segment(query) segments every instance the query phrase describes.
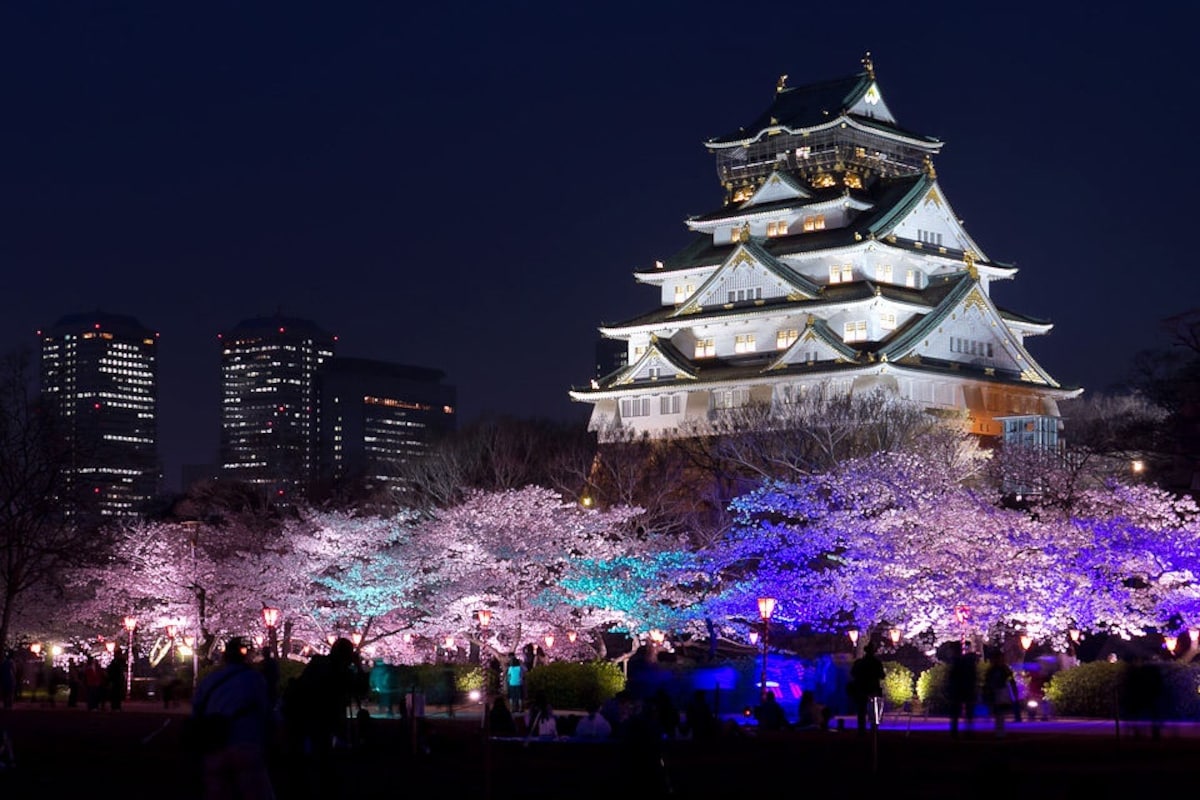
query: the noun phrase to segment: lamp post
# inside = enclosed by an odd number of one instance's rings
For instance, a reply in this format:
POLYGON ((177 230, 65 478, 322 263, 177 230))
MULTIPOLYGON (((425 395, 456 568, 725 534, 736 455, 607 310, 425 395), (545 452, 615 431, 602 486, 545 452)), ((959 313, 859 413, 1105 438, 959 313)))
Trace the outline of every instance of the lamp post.
POLYGON ((767 669, 769 622, 775 607, 776 599, 768 597, 759 597, 757 603, 762 623, 762 658, 760 687, 761 691, 760 696, 764 701, 768 691, 767 682, 767 669))
POLYGON ((277 608, 264 605, 262 609, 262 617, 265 625, 268 631, 268 651, 272 658, 278 658, 277 647, 277 639, 276 626, 279 618, 280 610, 277 608))
POLYGON ((128 647, 126 657, 127 662, 126 691, 127 696, 131 696, 133 660, 133 654, 134 634, 137 624, 136 618, 132 616, 126 616, 124 619, 124 625, 128 632, 128 647))

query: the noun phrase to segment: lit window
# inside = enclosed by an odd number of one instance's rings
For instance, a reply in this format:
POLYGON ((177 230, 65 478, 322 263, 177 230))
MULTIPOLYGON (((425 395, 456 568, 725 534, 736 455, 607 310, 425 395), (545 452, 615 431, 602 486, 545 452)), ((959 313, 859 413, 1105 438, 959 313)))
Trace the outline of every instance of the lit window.
POLYGON ((896 316, 894 312, 885 312, 880 314, 880 326, 882 330, 889 331, 896 329, 896 316))
POLYGON ((645 354, 647 350, 647 345, 638 345, 633 348, 633 357, 635 360, 645 354))
POLYGON ((767 228, 767 233, 768 237, 778 237, 787 235, 788 231, 788 221, 778 221, 776 222, 769 222, 767 228))
POLYGON ((876 276, 877 280, 890 283, 893 282, 893 268, 891 264, 882 264, 877 267, 876 276))
POLYGON ((705 339, 698 339, 695 344, 694 357, 698 358, 709 357, 713 357, 716 355, 715 340, 711 338, 705 339))
POLYGON ((791 346, 798 338, 798 329, 782 329, 777 332, 777 337, 776 348, 782 350, 791 346))
POLYGON ((916 288, 917 286, 917 270, 910 269, 906 270, 905 281, 905 287, 916 288))
POLYGON ((867 341, 867 324, 865 320, 854 321, 846 322, 844 326, 844 341, 848 342, 867 341))
POLYGON ((830 283, 843 283, 853 281, 853 264, 842 264, 840 265, 831 265, 830 270, 830 283))
POLYGON ((751 334, 744 334, 735 336, 735 353, 749 353, 756 351, 756 344, 755 335, 751 334))
POLYGON ((810 232, 825 229, 825 219, 824 215, 806 216, 803 222, 803 230, 806 232, 810 232))
POLYGON ((796 157, 802 159, 806 159, 810 157, 811 153, 811 147, 807 146, 803 146, 795 149, 795 153, 796 157))
POLYGON ((694 293, 694 285, 685 285, 681 284, 674 287, 675 304, 681 304, 694 293))

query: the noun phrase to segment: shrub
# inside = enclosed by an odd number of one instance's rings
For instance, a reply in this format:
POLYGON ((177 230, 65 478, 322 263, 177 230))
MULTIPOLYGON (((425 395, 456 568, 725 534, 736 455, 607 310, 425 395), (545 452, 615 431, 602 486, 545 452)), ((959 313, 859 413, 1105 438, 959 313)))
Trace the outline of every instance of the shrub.
POLYGON ((883 689, 885 702, 893 708, 899 707, 911 701, 913 695, 914 679, 914 673, 910 668, 896 661, 887 661, 883 663, 884 671, 883 689))
POLYGON ((617 694, 625 685, 625 677, 618 665, 603 661, 581 662, 557 661, 536 667, 527 674, 527 691, 530 698, 542 691, 553 708, 583 708, 590 698, 601 703, 617 694))
POLYGON ((1116 694, 1125 674, 1125 664, 1098 661, 1081 664, 1055 673, 1044 687, 1044 695, 1052 704, 1057 715, 1103 718, 1113 718, 1116 711, 1116 694))
POLYGON ((950 665, 945 663, 939 663, 922 672, 916 680, 916 693, 926 713, 933 714, 948 714, 950 710, 948 683, 950 665))

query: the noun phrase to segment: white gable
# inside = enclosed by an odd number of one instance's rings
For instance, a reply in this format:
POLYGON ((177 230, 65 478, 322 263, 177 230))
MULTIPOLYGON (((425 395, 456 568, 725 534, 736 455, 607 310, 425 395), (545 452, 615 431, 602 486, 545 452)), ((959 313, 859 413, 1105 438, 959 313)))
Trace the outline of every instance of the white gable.
POLYGON ((970 250, 983 260, 987 260, 978 247, 959 222, 952 209, 942 194, 939 186, 935 182, 910 212, 892 231, 896 236, 923 242, 927 246, 935 248, 940 246, 949 249, 964 251, 970 250))
POLYGON ((787 297, 797 289, 763 265, 743 247, 738 249, 709 279, 679 311, 689 313, 703 306, 720 306, 731 303, 787 297))
POLYGON ((799 338, 777 359, 770 365, 769 369, 776 369, 799 364, 818 362, 827 362, 846 359, 845 353, 834 346, 818 333, 811 325, 801 332, 799 338))
POLYGON ((621 376, 613 382, 617 385, 635 383, 671 380, 683 378, 695 378, 692 374, 682 371, 670 360, 665 357, 659 349, 656 343, 652 342, 639 360, 628 368, 621 376))
POLYGON ((847 110, 852 114, 868 117, 890 123, 895 124, 895 119, 884 102, 877 83, 873 82, 861 98, 847 110))
POLYGON ((812 198, 812 194, 795 181, 777 172, 769 176, 763 184, 740 208, 745 209, 758 205, 784 200, 812 198))

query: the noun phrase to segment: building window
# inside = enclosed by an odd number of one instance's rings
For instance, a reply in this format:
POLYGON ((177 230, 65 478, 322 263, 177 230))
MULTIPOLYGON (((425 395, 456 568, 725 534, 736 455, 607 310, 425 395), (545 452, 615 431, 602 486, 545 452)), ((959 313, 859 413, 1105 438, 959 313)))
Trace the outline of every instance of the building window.
POLYGON ((682 405, 682 395, 665 395, 660 397, 660 414, 664 415, 681 413, 682 405))
POLYGON ((967 355, 990 358, 994 358, 994 347, 992 342, 985 342, 969 340, 959 337, 951 337, 950 342, 950 346, 951 352, 960 353, 967 355))
POLYGON ((918 229, 918 240, 924 243, 938 246, 942 246, 942 233, 918 229))
POLYGON ((865 320, 859 320, 846 322, 844 326, 844 341, 847 342, 867 341, 867 324, 865 320))
POLYGON ((622 416, 626 418, 645 416, 649 416, 651 412, 650 407, 650 397, 638 397, 636 398, 623 398, 620 402, 622 416))
POLYGON ((633 357, 635 360, 645 354, 647 351, 648 345, 638 345, 633 348, 633 357))
POLYGON ((795 149, 795 154, 798 159, 806 159, 810 157, 811 153, 811 147, 807 146, 803 146, 795 149))
POLYGON ((715 340, 710 338, 696 340, 694 354, 695 358, 713 357, 716 355, 715 340))
POLYGON ((756 188, 747 186, 738 188, 734 193, 732 197, 732 202, 742 202, 750 198, 753 194, 756 188))
POLYGON ((884 282, 893 283, 893 268, 891 264, 882 264, 877 266, 876 275, 877 280, 884 282))
POLYGON ((798 338, 798 329, 782 329, 777 332, 776 349, 783 350, 791 346, 798 338))
POLYGON ((833 284, 853 281, 853 264, 843 264, 839 265, 835 264, 830 266, 830 283, 833 284))
POLYGON ((759 287, 745 289, 731 290, 727 292, 727 302, 731 303, 762 299, 762 288, 759 287))
POLYGON ((756 351, 756 344, 755 335, 751 334, 744 334, 735 336, 735 353, 749 353, 756 351))
POLYGON ((648 367, 648 376, 650 380, 658 380, 660 376, 661 372, 661 368, 656 366, 654 367, 648 367))
POLYGON ((907 269, 905 277, 905 286, 911 288, 917 288, 917 271, 913 269, 907 269))
POLYGON ((686 299, 692 295, 694 291, 694 285, 683 285, 681 284, 674 287, 675 304, 681 304, 686 301, 686 299))
POLYGON ((884 312, 880 314, 880 328, 885 331, 891 331, 896 329, 896 316, 894 312, 884 312))
POLYGON ((769 238, 774 237, 786 236, 788 232, 788 221, 778 221, 776 222, 769 222, 767 226, 767 235, 769 238))
POLYGON ((744 388, 735 388, 737 389, 717 390, 713 391, 713 407, 716 409, 731 409, 740 407, 746 405, 749 399, 749 390, 744 388))
POLYGON ((811 232, 825 229, 825 219, 824 215, 806 216, 803 221, 803 232, 811 232))

